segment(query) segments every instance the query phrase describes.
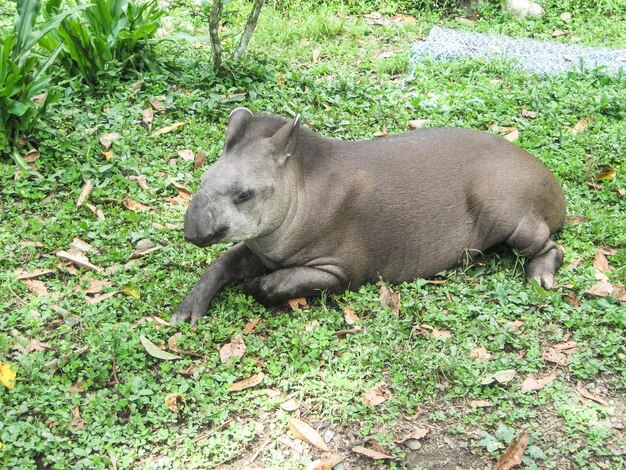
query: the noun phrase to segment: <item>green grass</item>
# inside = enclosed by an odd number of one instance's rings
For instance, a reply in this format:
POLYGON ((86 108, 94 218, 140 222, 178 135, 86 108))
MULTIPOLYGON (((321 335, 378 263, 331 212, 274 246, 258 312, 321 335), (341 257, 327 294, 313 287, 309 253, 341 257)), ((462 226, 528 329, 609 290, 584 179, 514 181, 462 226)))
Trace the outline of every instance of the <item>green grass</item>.
MULTIPOLYGON (((530 435, 527 468, 600 468, 624 468, 626 461, 611 450, 626 446, 620 425, 626 425, 626 307, 612 297, 593 297, 583 292, 595 283, 593 259, 600 246, 615 248, 608 277, 614 284, 626 283, 626 199, 616 191, 626 188, 625 158, 626 76, 609 77, 598 71, 539 78, 511 70, 506 64, 467 60, 425 63, 408 70, 409 45, 436 24, 546 39, 561 25, 558 14, 568 9, 574 16, 568 35, 558 40, 624 47, 624 7, 605 0, 598 9, 546 1, 546 18, 524 22, 503 18, 497 8, 487 5, 472 27, 435 13, 421 13, 416 24, 375 26, 345 6, 321 6, 311 11, 302 2, 285 12, 265 9, 247 59, 224 78, 212 75, 207 45, 163 44, 157 49, 162 61, 179 71, 124 76, 106 94, 88 90, 59 73, 59 82, 71 83, 35 136, 41 156, 32 173, 18 173, 9 160, 0 165, 0 311, 0 362, 9 362, 18 375, 15 389, 0 388, 0 466, 11 468, 110 468, 115 460, 118 468, 205 468, 243 465, 267 441, 255 463, 266 468, 298 468, 320 454, 313 449, 300 457, 280 439, 291 437, 281 403, 292 397, 301 399, 300 418, 309 423, 325 423, 336 435, 329 447, 348 456, 346 468, 367 468, 370 462, 349 452, 371 435, 405 467, 408 449, 393 442, 408 426, 431 427, 424 449, 439 436, 466 443, 487 465, 500 455, 513 434, 526 427, 530 435), (559 286, 549 293, 525 284, 519 259, 500 249, 474 264, 446 272, 444 285, 418 280, 395 287, 403 300, 398 314, 380 306, 377 285, 365 286, 355 292, 309 300, 311 308, 293 313, 287 308, 265 309, 233 285, 220 294, 197 329, 132 323, 151 314, 167 319, 225 244, 201 250, 184 243, 181 230, 163 229, 154 224, 182 224, 184 208, 162 200, 177 194, 172 179, 194 191, 203 172, 187 160, 168 164, 180 149, 205 150, 211 162, 218 156, 229 111, 238 106, 288 116, 301 112, 307 125, 328 136, 351 139, 369 138, 384 125, 393 133, 405 131, 409 119, 430 119, 429 126, 459 126, 487 130, 493 125, 518 127, 522 146, 548 165, 565 188, 569 213, 588 217, 585 223, 566 226, 557 238, 566 250, 565 265, 581 257, 578 267, 558 271, 559 286), (58 266, 57 252, 68 248, 75 236, 99 250, 88 259, 102 268, 120 266, 118 271, 89 274, 114 283, 102 292, 127 288, 140 298, 120 293, 92 306, 78 289, 88 283, 58 266), (545 377, 554 368, 541 357, 546 348, 567 339, 579 342, 568 366, 560 367, 557 379, 538 392, 521 392, 520 384, 531 372, 545 377), (195 352, 171 363, 150 357, 139 342, 141 334, 162 345, 179 330, 178 348, 195 352), (246 339, 247 351, 240 360, 221 365, 218 351, 254 317, 262 320, 246 339), (191 123, 156 138, 137 123, 151 98, 163 95, 166 112, 155 114, 153 130, 184 120, 191 123), (38 297, 12 275, 17 269, 54 268, 55 273, 42 278, 50 295, 38 297), (383 379, 394 396, 375 409, 361 402, 362 394, 383 379), (357 312, 363 331, 338 341, 335 331, 348 328, 341 312, 348 305, 357 312), (146 237, 163 247, 125 268, 137 241, 146 237), (104 222, 75 201, 87 179, 95 184, 88 201, 105 212, 104 222), (231 384, 261 371, 267 374, 263 384, 240 393, 227 392, 231 384), (480 385, 483 376, 505 368, 517 371, 508 384, 480 385), (119 132, 110 161, 101 154, 100 135, 119 132), (425 338, 416 327, 421 324, 453 332, 449 339, 425 338), (34 338, 53 348, 24 354, 14 347, 34 338), (178 414, 168 410, 163 399, 173 392, 185 395, 178 414), (603 164, 617 169, 615 180, 592 182, 603 164), (578 399, 577 387, 586 386, 608 405, 578 399), (153 208, 135 213, 121 204, 126 195, 153 208), (482 365, 467 356, 480 345, 492 355, 482 365), (584 118, 594 121, 576 136, 565 128, 584 118), (149 191, 127 177, 145 174, 149 191), (471 408, 470 400, 490 400, 492 407, 471 408), (521 117, 523 107, 539 112, 536 119, 521 117), (280 397, 268 398, 266 388, 280 389, 280 397), (569 305, 567 295, 577 296, 580 306, 569 305), (525 322, 518 330, 509 327, 516 319, 525 322), (380 51, 396 52, 391 58, 378 57, 380 51), (71 413, 77 405, 83 425, 71 413), (46 364, 62 358, 56 370, 46 364)), ((172 23, 203 34, 207 19, 183 1, 171 7, 172 23)), ((393 4, 383 11, 392 16, 393 4)))

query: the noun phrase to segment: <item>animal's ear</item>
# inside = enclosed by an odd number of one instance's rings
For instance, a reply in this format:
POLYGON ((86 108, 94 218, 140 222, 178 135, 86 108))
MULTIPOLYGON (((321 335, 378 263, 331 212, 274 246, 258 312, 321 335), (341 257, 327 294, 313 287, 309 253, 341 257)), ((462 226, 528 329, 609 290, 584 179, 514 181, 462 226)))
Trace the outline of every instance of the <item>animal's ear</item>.
POLYGON ((291 121, 282 126, 270 139, 272 153, 277 164, 281 165, 285 163, 295 152, 297 141, 297 136, 301 121, 299 113, 292 122, 291 121))
POLYGON ((242 132, 247 122, 252 119, 253 115, 251 111, 244 107, 240 107, 233 110, 230 115, 227 127, 225 142, 225 148, 232 146, 237 138, 241 137, 242 132))

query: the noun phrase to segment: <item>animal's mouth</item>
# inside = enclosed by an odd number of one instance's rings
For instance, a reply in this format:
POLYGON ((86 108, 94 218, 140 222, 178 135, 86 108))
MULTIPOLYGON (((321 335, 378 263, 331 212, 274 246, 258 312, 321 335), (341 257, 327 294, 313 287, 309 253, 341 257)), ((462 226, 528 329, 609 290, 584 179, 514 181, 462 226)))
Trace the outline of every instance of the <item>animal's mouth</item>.
POLYGON ((201 238, 197 238, 185 237, 185 240, 197 246, 202 248, 210 246, 218 242, 223 239, 228 232, 229 228, 225 226, 205 237, 201 238))

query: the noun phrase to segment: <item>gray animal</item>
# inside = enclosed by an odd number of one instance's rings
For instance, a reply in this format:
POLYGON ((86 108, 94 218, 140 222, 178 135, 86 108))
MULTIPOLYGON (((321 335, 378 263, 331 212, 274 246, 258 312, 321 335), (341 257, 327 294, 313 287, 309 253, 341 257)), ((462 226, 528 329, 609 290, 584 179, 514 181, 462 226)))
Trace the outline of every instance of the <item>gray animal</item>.
POLYGON ((186 240, 202 248, 218 242, 239 242, 214 261, 176 311, 174 320, 196 322, 207 310, 212 299, 228 283, 246 280, 245 291, 266 305, 322 291, 340 292, 382 279, 394 283, 430 276, 458 264, 468 253, 480 253, 503 241, 527 257, 526 276, 548 289, 555 285, 555 272, 563 262, 563 250, 550 237, 564 225, 566 201, 561 187, 547 168, 527 152, 498 136, 473 130, 449 128, 425 129, 375 140, 353 142, 328 139, 300 126, 300 116, 290 121, 272 115, 254 115, 244 107, 231 112, 222 156, 204 174, 198 191, 194 196, 185 215, 184 234, 186 240))

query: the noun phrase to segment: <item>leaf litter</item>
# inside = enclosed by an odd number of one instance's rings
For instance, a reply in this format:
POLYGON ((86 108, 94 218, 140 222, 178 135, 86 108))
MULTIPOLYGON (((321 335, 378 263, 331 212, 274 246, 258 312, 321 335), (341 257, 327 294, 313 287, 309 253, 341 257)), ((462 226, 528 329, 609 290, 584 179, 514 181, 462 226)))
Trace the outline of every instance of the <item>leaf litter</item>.
POLYGON ((296 418, 289 418, 288 424, 293 436, 297 439, 305 442, 326 452, 329 452, 330 450, 321 435, 312 427, 308 423, 296 418))

